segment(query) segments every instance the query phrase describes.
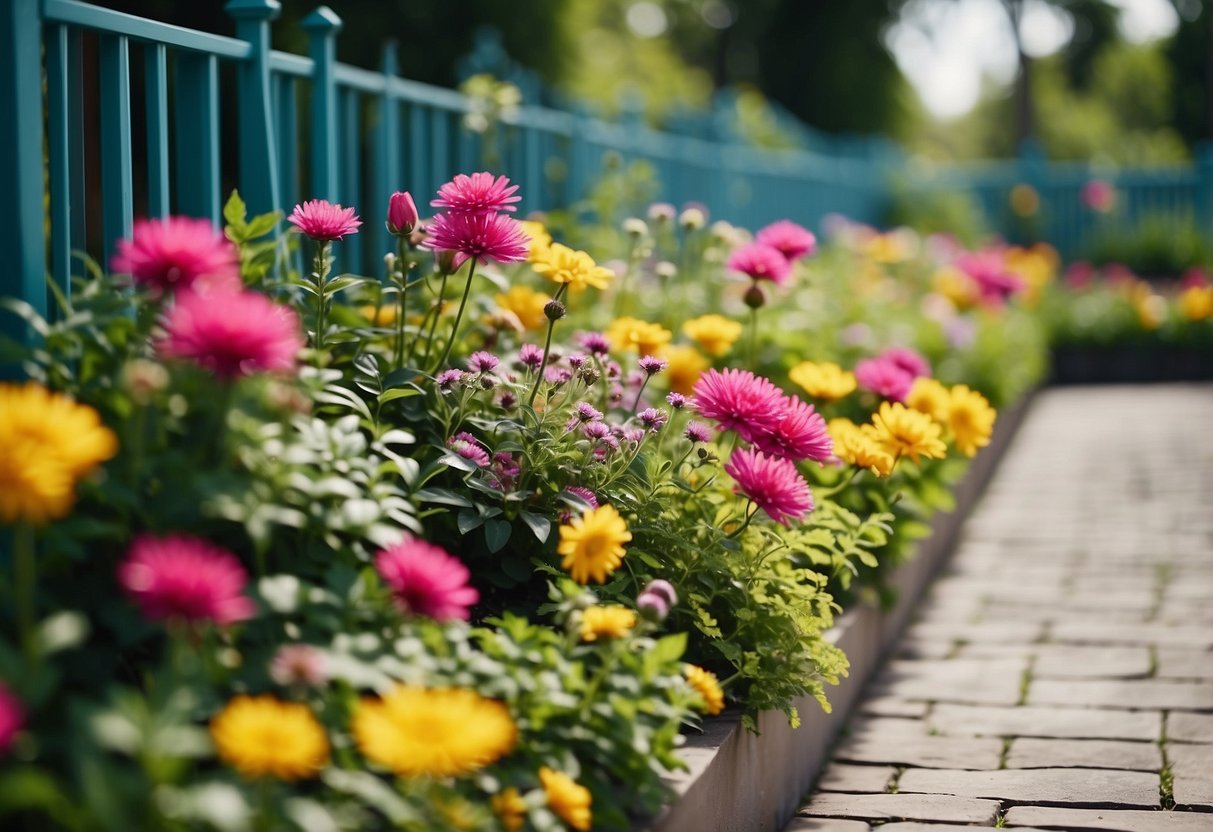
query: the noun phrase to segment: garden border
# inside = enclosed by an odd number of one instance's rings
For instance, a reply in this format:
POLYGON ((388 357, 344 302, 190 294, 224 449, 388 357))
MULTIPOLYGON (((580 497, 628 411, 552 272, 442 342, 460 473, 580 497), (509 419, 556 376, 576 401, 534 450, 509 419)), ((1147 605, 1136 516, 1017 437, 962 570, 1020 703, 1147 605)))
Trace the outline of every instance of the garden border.
POLYGON ((927 586, 948 560, 962 522, 972 510, 1030 409, 1036 391, 1031 391, 1000 415, 990 445, 977 456, 956 489, 956 509, 938 513, 931 520, 931 534, 919 543, 912 558, 894 571, 888 584, 896 591, 896 604, 888 610, 862 603, 844 613, 826 637, 843 649, 850 661, 850 673, 837 686, 826 689, 834 710, 824 714, 815 700, 807 696, 795 703, 804 719, 800 728, 791 729, 783 712, 767 711, 760 714, 758 736, 742 728, 739 713, 729 712, 705 722, 703 733, 692 736, 678 754, 690 768, 669 778, 678 798, 645 828, 649 832, 778 832, 791 818, 816 778, 838 733, 846 722, 865 685, 897 641, 927 586))

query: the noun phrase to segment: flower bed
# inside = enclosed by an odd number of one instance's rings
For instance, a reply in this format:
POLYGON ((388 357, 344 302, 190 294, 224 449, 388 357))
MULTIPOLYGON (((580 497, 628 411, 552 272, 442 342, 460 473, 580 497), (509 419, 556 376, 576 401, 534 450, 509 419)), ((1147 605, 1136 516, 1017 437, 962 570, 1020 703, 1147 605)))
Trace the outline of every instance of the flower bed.
POLYGON ((685 734, 732 702, 742 727, 812 721, 849 664, 829 633, 838 612, 868 597, 893 605, 911 551, 993 432, 995 408, 1019 399, 1040 374, 1043 341, 1028 309, 1042 257, 1031 252, 966 253, 938 241, 839 225, 829 247, 790 221, 749 233, 708 219, 704 207, 651 206, 647 216, 515 221, 516 184, 480 172, 443 185, 425 225, 408 193, 393 196, 386 221, 397 242, 380 278, 332 273, 343 240, 362 226, 354 210, 315 200, 296 206, 285 235, 281 216, 248 218, 238 197, 227 203, 225 232, 183 217, 139 222, 109 266, 80 281, 50 322, 9 300, 41 340, 19 357, 30 382, 0 388, 0 518, 13 536, 6 583, 14 602, 1 645, 0 813, 21 828, 299 828, 624 829, 662 808, 685 734))

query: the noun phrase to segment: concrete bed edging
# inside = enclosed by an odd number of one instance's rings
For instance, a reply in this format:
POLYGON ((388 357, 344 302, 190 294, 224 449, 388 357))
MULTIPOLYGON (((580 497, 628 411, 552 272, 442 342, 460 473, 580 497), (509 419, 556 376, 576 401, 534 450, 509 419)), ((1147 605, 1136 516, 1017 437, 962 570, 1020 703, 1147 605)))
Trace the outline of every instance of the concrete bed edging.
POLYGON ((956 509, 937 513, 931 520, 931 534, 918 544, 914 556, 895 570, 888 583, 897 592, 895 607, 886 611, 870 605, 857 605, 843 613, 827 637, 845 651, 850 661, 849 675, 827 691, 833 709, 825 714, 815 700, 807 696, 796 703, 803 719, 800 728, 791 729, 783 712, 769 711, 760 714, 758 736, 742 728, 739 714, 729 712, 705 721, 703 733, 691 736, 679 753, 690 768, 668 778, 678 797, 655 819, 642 827, 646 832, 778 832, 792 818, 810 786, 816 780, 832 746, 866 684, 897 641, 924 592, 951 555, 961 525, 977 501, 1030 408, 1035 391, 1031 391, 1000 415, 990 445, 979 454, 956 488, 956 509))

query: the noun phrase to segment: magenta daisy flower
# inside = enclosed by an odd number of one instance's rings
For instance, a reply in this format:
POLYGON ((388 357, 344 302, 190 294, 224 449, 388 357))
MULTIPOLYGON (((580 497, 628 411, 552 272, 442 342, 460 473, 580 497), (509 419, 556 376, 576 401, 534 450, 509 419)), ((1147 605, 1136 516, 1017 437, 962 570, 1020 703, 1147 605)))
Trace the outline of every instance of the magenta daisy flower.
POLYGON ((0 755, 6 753, 17 733, 23 725, 25 720, 25 710, 21 702, 0 683, 0 755))
POLYGON ((637 416, 642 425, 651 432, 656 433, 668 422, 669 415, 666 411, 656 408, 649 407, 641 411, 637 416))
POLYGON ((441 622, 453 620, 469 620, 469 608, 479 600, 478 591, 469 585, 470 574, 465 565, 440 547, 408 536, 404 541, 378 553, 375 560, 376 570, 391 589, 395 600, 407 613, 428 617, 441 622))
POLYGON ((475 373, 486 373, 491 372, 497 368, 500 362, 496 356, 486 351, 478 351, 471 354, 468 359, 468 366, 469 370, 475 373))
POLYGON ((529 238, 518 222, 502 214, 490 213, 473 214, 450 213, 436 215, 428 229, 429 235, 424 245, 431 250, 455 252, 455 269, 471 257, 484 264, 491 260, 506 263, 526 260, 529 249, 529 238))
POLYGON ((273 302, 265 296, 249 291, 227 292, 183 293, 166 315, 164 322, 165 335, 157 344, 157 352, 164 357, 189 359, 223 379, 263 372, 291 373, 295 370, 297 352, 305 345, 299 322, 293 310, 273 302))
POLYGON ((486 467, 490 461, 489 455, 478 440, 468 432, 461 432, 451 437, 448 441, 448 447, 457 455, 471 462, 478 467, 486 467))
POLYGON ((133 541, 125 559, 118 567, 118 581, 147 618, 155 620, 178 619, 192 623, 205 622, 227 625, 253 617, 255 605, 243 592, 248 579, 245 569, 235 555, 202 539, 183 535, 162 537, 142 534, 133 541))
POLYGON ((798 520, 813 509, 813 500, 808 484, 799 473, 792 461, 777 457, 771 457, 752 449, 742 449, 734 451, 724 469, 736 482, 734 493, 743 494, 777 522, 786 526, 790 520, 798 520))
POLYGON ((134 283, 146 287, 155 295, 190 288, 200 284, 235 289, 242 286, 236 249, 231 242, 207 220, 184 217, 170 217, 163 219, 143 219, 135 222, 131 238, 120 240, 110 266, 115 273, 130 274, 134 283))
POLYGON ((438 191, 438 198, 431 202, 431 206, 445 209, 449 214, 484 214, 501 211, 516 212, 516 203, 522 200, 515 193, 519 186, 510 184, 510 180, 504 176, 495 177, 489 172, 478 172, 470 175, 458 174, 449 182, 441 186, 438 191))
POLYGON ((534 370, 543 364, 544 350, 535 344, 524 344, 519 350, 518 359, 521 364, 528 368, 534 370))
POLYGON ((791 264, 779 250, 763 243, 752 243, 736 248, 728 258, 727 266, 730 270, 746 275, 755 281, 767 280, 779 285, 785 284, 791 273, 791 264))
POLYGON ((789 396, 785 401, 785 407, 781 421, 770 431, 755 434, 752 440, 755 446, 766 454, 793 460, 811 459, 819 463, 825 463, 833 458, 833 446, 825 421, 812 405, 804 402, 796 396, 789 396))
POLYGON ((340 240, 346 235, 356 233, 362 223, 352 207, 347 208, 319 199, 313 199, 296 205, 288 220, 314 241, 325 241, 340 240))
POLYGON ((1007 269, 1005 258, 1000 250, 995 248, 973 253, 968 253, 956 258, 955 265, 972 279, 977 286, 983 301, 992 305, 999 306, 1009 297, 1024 288, 1024 282, 1018 275, 1007 269))
POLYGON ((927 377, 931 375, 931 367, 927 359, 917 352, 911 349, 903 347, 893 347, 884 351, 878 358, 892 363, 905 371, 915 378, 922 377, 927 377))
POLYGON ((854 372, 858 385, 862 388, 876 393, 893 401, 904 402, 914 382, 914 376, 900 365, 883 358, 864 359, 857 363, 854 372))
POLYGON ((711 437, 710 427, 700 422, 694 421, 689 421, 684 430, 684 436, 693 443, 706 443, 710 441, 711 437))
POLYGON ((610 350, 610 342, 604 333, 598 332, 585 332, 580 337, 581 346, 592 354, 600 357, 608 354, 610 350))
POLYGON ((814 234, 798 224, 787 219, 777 221, 758 231, 755 238, 757 242, 771 247, 777 250, 790 262, 812 254, 816 247, 816 238, 814 234))
POLYGON ((755 434, 774 430, 782 419, 785 395, 767 379, 744 370, 728 369, 721 371, 712 369, 700 376, 693 388, 694 405, 700 414, 717 422, 721 429, 733 429, 750 442, 755 434))

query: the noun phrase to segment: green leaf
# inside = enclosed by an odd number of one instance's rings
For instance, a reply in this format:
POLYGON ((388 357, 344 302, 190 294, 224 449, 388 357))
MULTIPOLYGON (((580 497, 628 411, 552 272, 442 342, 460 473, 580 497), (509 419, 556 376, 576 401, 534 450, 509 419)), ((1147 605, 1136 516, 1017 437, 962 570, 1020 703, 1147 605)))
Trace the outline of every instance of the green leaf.
POLYGON ((260 235, 248 235, 246 229, 247 206, 240 196, 237 190, 233 190, 223 209, 223 216, 226 223, 240 232, 239 236, 243 237, 260 235))
POLYGON ((457 525, 461 534, 465 535, 479 527, 485 522, 485 518, 477 512, 469 510, 463 510, 458 513, 457 518, 457 525))
POLYGON ((539 542, 544 543, 546 542, 550 534, 552 524, 548 518, 524 510, 520 510, 518 515, 531 530, 539 542))
POLYGON ((657 662, 661 664, 678 660, 685 654, 687 643, 687 632, 681 632, 662 637, 655 644, 651 652, 657 662))
POLYGON ((444 488, 424 488, 417 491, 414 496, 421 502, 435 503, 467 508, 471 508, 475 505, 471 500, 459 493, 444 488))
POLYGON ((378 396, 379 403, 384 404, 395 400, 414 397, 422 395, 422 391, 415 388, 407 387, 397 387, 385 391, 378 396))
POLYGON ((506 520, 496 518, 488 520, 485 524, 485 542, 491 554, 499 551, 508 543, 512 530, 511 524, 506 520))

